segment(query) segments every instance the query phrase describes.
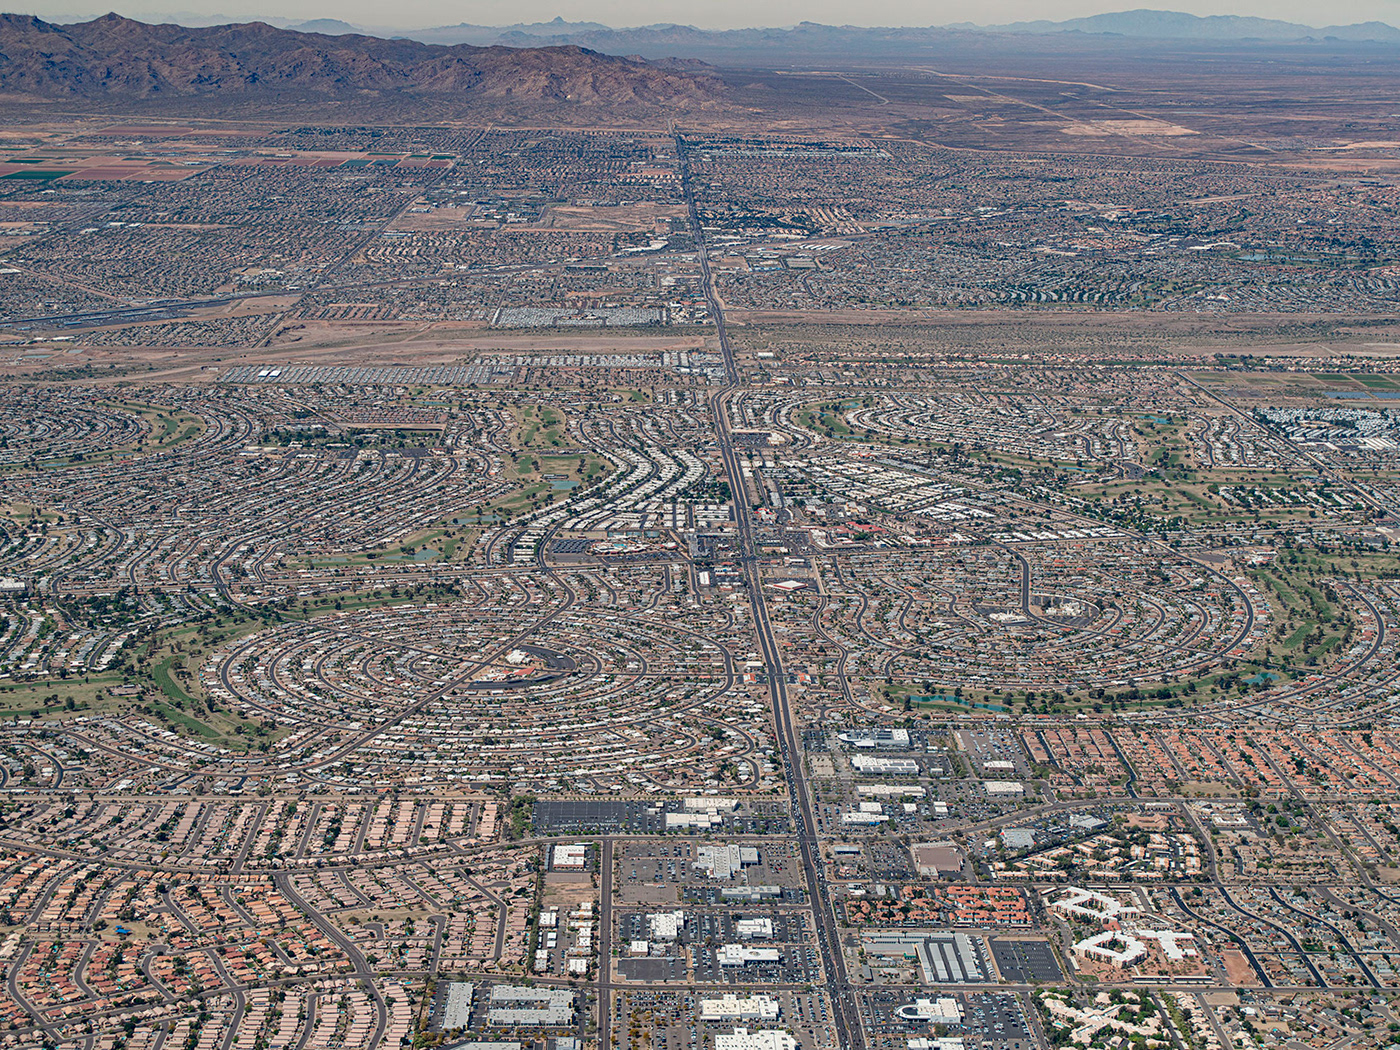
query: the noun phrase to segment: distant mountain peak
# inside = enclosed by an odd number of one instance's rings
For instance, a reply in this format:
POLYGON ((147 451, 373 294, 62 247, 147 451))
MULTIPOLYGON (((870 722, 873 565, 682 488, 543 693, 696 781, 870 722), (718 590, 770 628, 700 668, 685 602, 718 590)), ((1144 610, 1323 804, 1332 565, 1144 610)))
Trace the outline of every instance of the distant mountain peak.
POLYGON ((367 32, 364 28, 333 18, 319 18, 301 22, 293 23, 283 28, 302 33, 314 33, 333 36, 344 35, 376 35, 367 32))
POLYGON ((991 27, 992 31, 1039 33, 1076 32, 1113 35, 1142 39, 1161 39, 1302 41, 1328 38, 1361 41, 1400 42, 1400 29, 1376 21, 1351 25, 1316 28, 1275 19, 1232 15, 1197 15, 1183 12, 1154 9, 1134 9, 1127 11, 1101 14, 1057 22, 1047 21, 1023 22, 991 27))

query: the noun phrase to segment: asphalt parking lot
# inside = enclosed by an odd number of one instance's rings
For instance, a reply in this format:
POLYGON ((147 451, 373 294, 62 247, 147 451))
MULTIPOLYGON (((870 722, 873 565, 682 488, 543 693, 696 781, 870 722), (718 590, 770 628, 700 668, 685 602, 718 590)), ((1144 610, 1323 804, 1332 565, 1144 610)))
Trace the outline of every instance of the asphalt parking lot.
POLYGON ((997 939, 990 940, 994 962, 1004 981, 1013 984, 1022 984, 1034 982, 1058 982, 1065 978, 1052 947, 1046 940, 997 939))

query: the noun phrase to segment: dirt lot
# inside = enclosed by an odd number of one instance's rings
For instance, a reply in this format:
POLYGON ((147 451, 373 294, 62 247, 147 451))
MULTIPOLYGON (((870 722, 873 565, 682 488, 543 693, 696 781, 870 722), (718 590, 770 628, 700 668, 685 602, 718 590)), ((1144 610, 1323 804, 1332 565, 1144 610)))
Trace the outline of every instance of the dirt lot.
POLYGON ((1221 958, 1229 978, 1236 985, 1248 987, 1261 987, 1260 982, 1257 975, 1242 952, 1236 949, 1228 949, 1221 952, 1221 958))
MULTIPOLYGON (((52 369, 90 366, 95 373, 83 382, 129 380, 134 374, 151 381, 211 382, 234 364, 343 364, 352 357, 356 365, 395 364, 405 365, 458 364, 475 360, 479 355, 582 354, 641 354, 715 349, 713 334, 692 330, 631 332, 621 329, 571 333, 551 331, 502 331, 464 326, 460 322, 438 325, 395 322, 326 323, 308 322, 271 339, 271 346, 247 348, 170 348, 159 345, 160 324, 145 326, 150 345, 126 347, 90 346, 79 349, 68 343, 5 348, 0 342, 0 376, 32 376, 52 369)), ((229 316, 286 309, 294 301, 289 297, 268 297, 219 308, 207 316, 229 316)))

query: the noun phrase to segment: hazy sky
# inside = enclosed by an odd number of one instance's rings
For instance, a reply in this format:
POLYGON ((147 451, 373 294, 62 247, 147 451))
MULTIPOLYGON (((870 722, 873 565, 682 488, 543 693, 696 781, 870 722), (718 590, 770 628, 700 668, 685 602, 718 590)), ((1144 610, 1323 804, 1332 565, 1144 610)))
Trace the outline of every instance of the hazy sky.
POLYGON ((184 12, 203 16, 224 15, 239 21, 272 15, 289 18, 335 17, 361 25, 412 28, 468 22, 495 25, 562 18, 626 26, 673 22, 709 28, 788 25, 804 20, 835 24, 886 25, 934 25, 965 21, 989 24, 1040 18, 1059 19, 1141 7, 1186 11, 1198 14, 1237 14, 1279 18, 1311 25, 1338 24, 1371 20, 1400 23, 1400 0, 1213 0, 1118 0, 981 0, 976 4, 943 0, 866 0, 854 5, 845 0, 709 0, 691 4, 676 0, 477 0, 468 4, 446 0, 397 0, 391 5, 375 0, 155 0, 0 0, 0 9, 31 13, 56 21, 70 21, 111 10, 143 20, 184 12))

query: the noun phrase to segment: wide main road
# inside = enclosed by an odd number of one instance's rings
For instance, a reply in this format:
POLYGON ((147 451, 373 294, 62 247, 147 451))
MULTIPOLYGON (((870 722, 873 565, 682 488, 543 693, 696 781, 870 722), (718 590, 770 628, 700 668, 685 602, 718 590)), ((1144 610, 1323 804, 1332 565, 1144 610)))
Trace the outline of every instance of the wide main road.
POLYGON ((685 144, 679 133, 676 142, 681 181, 700 264, 703 286, 716 330, 727 373, 727 385, 710 398, 719 449, 723 458, 734 505, 739 552, 759 643, 764 659, 776 729, 808 891, 815 918, 819 949, 829 976, 828 986, 833 998, 833 1017, 839 1050, 861 1050, 864 1045, 857 1006, 849 982, 815 833, 816 824, 795 731, 780 654, 770 622, 757 559, 748 496, 730 428, 730 404, 741 391, 738 372, 727 335, 722 306, 714 285, 703 231, 693 193, 685 144))

